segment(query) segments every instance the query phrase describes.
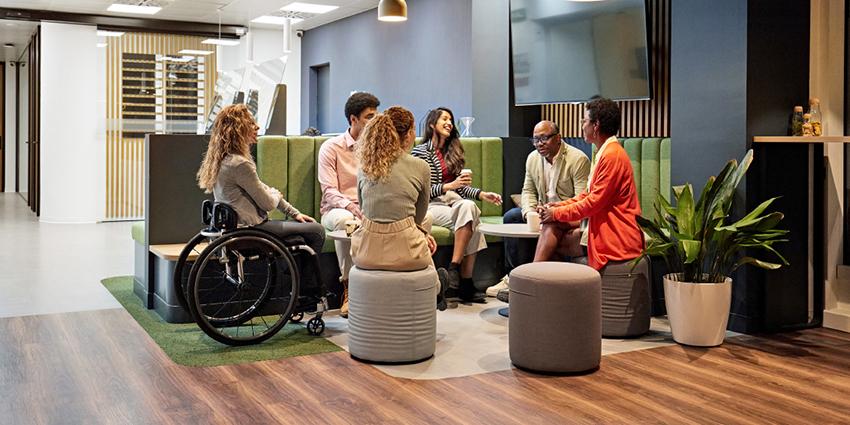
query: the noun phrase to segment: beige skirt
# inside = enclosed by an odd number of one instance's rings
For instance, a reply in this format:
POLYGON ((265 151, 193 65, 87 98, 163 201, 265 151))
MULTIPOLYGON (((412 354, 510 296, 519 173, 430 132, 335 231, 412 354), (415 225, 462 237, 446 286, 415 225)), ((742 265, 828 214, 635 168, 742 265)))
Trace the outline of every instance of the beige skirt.
POLYGON ((361 269, 375 270, 408 271, 421 270, 433 264, 425 233, 416 224, 412 216, 402 220, 390 223, 377 223, 364 218, 361 226, 351 236, 351 254, 354 265, 361 269))

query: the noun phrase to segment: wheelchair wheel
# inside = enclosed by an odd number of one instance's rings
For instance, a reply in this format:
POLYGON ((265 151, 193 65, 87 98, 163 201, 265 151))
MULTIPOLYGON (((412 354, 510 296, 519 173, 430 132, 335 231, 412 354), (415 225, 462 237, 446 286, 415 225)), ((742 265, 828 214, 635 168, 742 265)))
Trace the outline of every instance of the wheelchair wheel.
POLYGON ((199 256, 202 251, 201 244, 209 241, 211 239, 199 233, 190 240, 184 247, 179 256, 175 267, 172 281, 173 287, 173 291, 176 295, 179 303, 188 313, 189 309, 187 298, 189 283, 189 278, 194 262, 189 260, 190 255, 199 256))
POLYGON ((216 239, 201 253, 191 271, 189 281, 188 303, 193 316, 201 329, 213 339, 228 345, 246 345, 259 343, 273 336, 288 322, 298 297, 299 285, 299 274, 289 250, 264 232, 253 230, 237 230, 216 239))
POLYGON ((324 320, 318 317, 314 317, 307 322, 307 329, 309 334, 314 336, 318 336, 323 333, 325 328, 325 324, 324 320))

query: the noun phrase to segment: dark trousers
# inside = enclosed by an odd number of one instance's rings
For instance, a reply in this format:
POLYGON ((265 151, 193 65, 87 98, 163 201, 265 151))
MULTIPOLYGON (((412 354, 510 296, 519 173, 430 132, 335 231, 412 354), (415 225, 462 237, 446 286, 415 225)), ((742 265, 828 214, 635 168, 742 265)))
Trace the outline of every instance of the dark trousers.
MULTIPOLYGON (((315 252, 317 256, 321 254, 325 237, 325 229, 320 223, 302 223, 295 221, 270 220, 254 227, 270 232, 283 240, 288 236, 297 235, 302 237, 307 245, 311 247, 315 252)), ((302 288, 313 288, 317 287, 319 272, 315 261, 307 256, 296 255, 295 260, 300 271, 301 276, 302 288)))
MULTIPOLYGON (((505 256, 505 262, 506 272, 508 273, 514 268, 533 261, 537 243, 537 239, 521 238, 504 238, 505 256)), ((506 212, 503 218, 503 223, 524 223, 526 222, 522 216, 522 210, 518 206, 506 212)))

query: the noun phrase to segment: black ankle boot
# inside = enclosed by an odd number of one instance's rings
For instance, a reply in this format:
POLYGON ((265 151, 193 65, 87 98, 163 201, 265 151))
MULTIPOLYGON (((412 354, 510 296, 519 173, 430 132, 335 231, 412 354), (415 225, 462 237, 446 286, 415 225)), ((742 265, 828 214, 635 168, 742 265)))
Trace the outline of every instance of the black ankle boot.
POLYGON ((485 294, 477 291, 471 278, 462 278, 458 290, 458 295, 462 301, 466 302, 477 303, 486 303, 486 298, 485 294))

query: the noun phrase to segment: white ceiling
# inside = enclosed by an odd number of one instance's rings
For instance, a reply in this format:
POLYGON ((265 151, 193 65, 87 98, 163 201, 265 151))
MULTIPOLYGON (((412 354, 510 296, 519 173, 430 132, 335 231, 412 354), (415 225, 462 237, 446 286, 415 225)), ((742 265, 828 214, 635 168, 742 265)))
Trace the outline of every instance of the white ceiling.
MULTIPOLYGON (((108 12, 106 8, 117 0, 2 0, 2 7, 92 14, 134 17, 148 17, 156 19, 176 20, 196 22, 218 23, 218 10, 221 9, 221 23, 226 24, 242 25, 254 27, 277 28, 276 26, 250 23, 251 19, 274 12, 297 0, 147 0, 157 2, 163 9, 155 15, 142 15, 108 12)), ((377 7, 379 0, 298 0, 302 2, 340 6, 336 10, 308 19, 293 27, 304 29, 309 29, 372 9, 377 7)), ((132 0, 121 0, 122 3, 128 3, 132 0)), ((141 0, 134 0, 137 4, 141 0)))
POLYGON ((0 20, 0 60, 5 61, 16 61, 29 42, 31 36, 35 31, 38 25, 37 23, 20 21, 0 20), (3 47, 7 43, 15 44, 13 48, 9 48, 3 47))

